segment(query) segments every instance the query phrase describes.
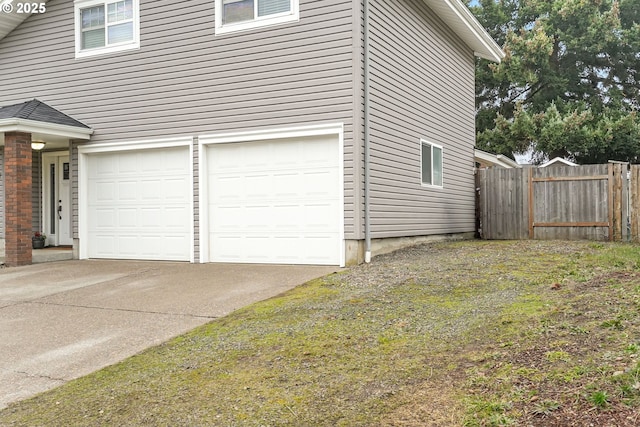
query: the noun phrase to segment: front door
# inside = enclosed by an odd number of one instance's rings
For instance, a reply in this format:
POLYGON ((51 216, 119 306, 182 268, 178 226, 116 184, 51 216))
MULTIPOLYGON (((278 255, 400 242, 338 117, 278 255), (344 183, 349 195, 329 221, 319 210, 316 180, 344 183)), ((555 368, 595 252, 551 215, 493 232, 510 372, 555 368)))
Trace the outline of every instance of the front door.
POLYGON ((59 152, 55 153, 43 153, 43 196, 44 230, 47 237, 47 244, 56 246, 65 245, 72 245, 71 223, 70 182, 71 181, 69 155, 65 152, 59 152))

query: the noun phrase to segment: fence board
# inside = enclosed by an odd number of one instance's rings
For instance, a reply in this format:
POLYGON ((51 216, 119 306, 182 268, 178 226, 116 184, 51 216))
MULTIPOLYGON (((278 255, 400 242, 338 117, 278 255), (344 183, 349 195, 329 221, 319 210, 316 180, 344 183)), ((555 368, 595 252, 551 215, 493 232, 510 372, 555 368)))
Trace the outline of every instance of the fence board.
POLYGON ((481 212, 479 233, 482 238, 495 239, 527 239, 526 231, 517 226, 523 221, 528 221, 528 214, 525 210, 528 205, 526 201, 527 195, 527 176, 522 174, 520 169, 483 169, 479 171, 479 204, 481 212), (493 189, 487 192, 486 189, 493 189))
MULTIPOLYGON (((486 239, 559 239, 622 240, 625 235, 627 220, 625 205, 627 199, 626 164, 605 164, 568 167, 511 169, 488 169, 480 170, 479 188, 480 236, 486 239)), ((636 214, 632 219, 632 228, 638 230, 633 236, 640 235, 640 218, 636 214)), ((640 178, 640 168, 636 168, 633 173, 640 178)), ((630 185, 640 188, 640 179, 630 185)), ((640 198, 635 197, 635 204, 640 203, 640 198)))

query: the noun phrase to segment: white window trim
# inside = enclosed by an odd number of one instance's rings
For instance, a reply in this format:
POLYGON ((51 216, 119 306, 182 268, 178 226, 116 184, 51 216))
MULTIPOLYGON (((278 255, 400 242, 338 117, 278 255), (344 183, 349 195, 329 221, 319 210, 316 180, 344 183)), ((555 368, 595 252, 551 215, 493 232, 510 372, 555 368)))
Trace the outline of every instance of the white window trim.
POLYGON ((106 5, 112 1, 107 0, 74 0, 74 6, 75 28, 75 59, 113 53, 123 51, 140 48, 140 11, 139 0, 133 0, 133 40, 129 41, 93 49, 82 50, 82 23, 80 10, 86 8, 98 5, 105 5, 105 21, 107 12, 106 5))
POLYGON ((443 146, 431 142, 424 139, 420 139, 420 181, 422 187, 435 188, 444 188, 444 151, 443 146), (433 148, 440 148, 442 155, 442 185, 428 184, 424 182, 422 172, 423 172, 422 151, 426 145, 430 146, 431 152, 431 162, 432 160, 431 169, 431 182, 434 182, 433 154, 433 148))
POLYGON ((292 11, 280 14, 270 15, 266 17, 258 18, 248 21, 224 25, 222 22, 222 0, 215 0, 215 35, 244 31, 261 27, 272 26, 294 21, 299 21, 299 0, 292 0, 292 11))

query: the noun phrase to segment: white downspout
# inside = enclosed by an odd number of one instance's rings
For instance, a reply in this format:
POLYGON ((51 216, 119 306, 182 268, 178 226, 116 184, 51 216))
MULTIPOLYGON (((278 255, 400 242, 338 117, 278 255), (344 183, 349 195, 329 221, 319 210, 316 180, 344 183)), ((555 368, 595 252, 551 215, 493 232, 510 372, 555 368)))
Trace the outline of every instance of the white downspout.
POLYGON ((370 122, 369 99, 370 80, 369 71, 369 0, 364 0, 364 9, 363 13, 364 23, 364 114, 364 189, 365 251, 365 262, 370 264, 371 258, 371 236, 370 213, 370 122))

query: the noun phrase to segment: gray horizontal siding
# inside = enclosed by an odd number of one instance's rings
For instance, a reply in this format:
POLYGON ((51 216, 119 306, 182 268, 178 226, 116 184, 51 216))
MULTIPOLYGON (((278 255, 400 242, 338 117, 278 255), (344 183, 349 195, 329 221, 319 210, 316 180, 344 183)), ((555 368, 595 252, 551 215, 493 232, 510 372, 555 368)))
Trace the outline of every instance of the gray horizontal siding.
POLYGON ((353 159, 353 106, 354 21, 352 0, 300 0, 300 22, 216 36, 214 30, 214 0, 196 0, 178 3, 168 0, 141 0, 141 49, 79 59, 74 58, 74 34, 73 1, 49 0, 46 14, 32 16, 0 42, 0 106, 37 98, 95 129, 92 143, 202 134, 322 123, 341 122, 345 123, 345 228, 348 239, 356 233, 354 209, 357 209, 353 159))
POLYGON ((351 2, 343 0, 302 2, 300 23, 215 37, 213 29, 213 1, 192 1, 187 9, 168 1, 141 1, 141 49, 137 51, 73 60, 73 10, 71 2, 48 2, 48 13, 59 20, 35 31, 34 24, 43 21, 30 19, 0 44, 0 74, 12 77, 13 84, 1 91, 8 102, 19 102, 31 94, 97 129, 94 142, 121 139, 123 131, 134 137, 154 137, 161 130, 177 135, 192 132, 206 133, 221 130, 244 130, 250 127, 286 125, 311 121, 347 121, 351 115, 352 101, 351 2), (31 39, 28 50, 14 47, 10 40, 22 37, 31 39), (46 57, 55 57, 56 61, 48 61, 46 57), (305 8, 305 4, 313 4, 313 8, 305 8))
MULTIPOLYGON (((5 182, 4 178, 0 180, 0 238, 5 238, 5 182)), ((4 177, 4 147, 0 147, 0 171, 4 177)))
POLYGON ((72 233, 74 240, 79 238, 78 228, 79 218, 78 206, 79 202, 78 164, 79 157, 78 148, 78 142, 71 140, 69 148, 71 175, 71 191, 72 213, 72 233))
POLYGON ((199 160, 200 156, 197 136, 192 140, 193 157, 192 162, 193 178, 193 204, 192 206, 194 218, 193 228, 194 246, 194 260, 198 261, 200 257, 200 217, 199 212, 200 202, 199 198, 200 180, 199 160))
POLYGON ((372 234, 374 238, 414 235, 442 234, 473 231, 475 227, 475 199, 473 169, 474 123, 474 54, 426 6, 422 0, 371 0, 371 105, 371 214, 372 234), (420 138, 443 146, 444 189, 421 186, 420 164, 420 138))

